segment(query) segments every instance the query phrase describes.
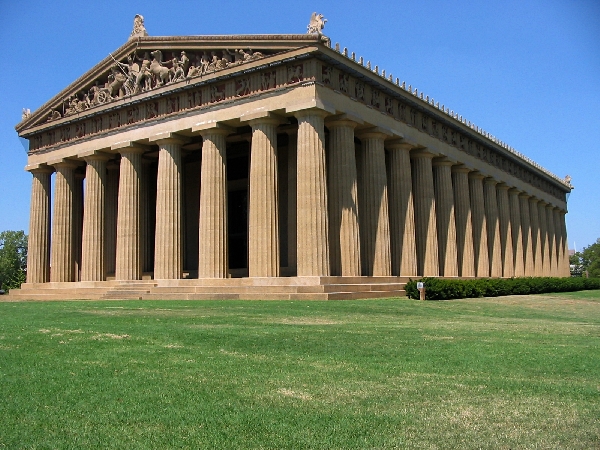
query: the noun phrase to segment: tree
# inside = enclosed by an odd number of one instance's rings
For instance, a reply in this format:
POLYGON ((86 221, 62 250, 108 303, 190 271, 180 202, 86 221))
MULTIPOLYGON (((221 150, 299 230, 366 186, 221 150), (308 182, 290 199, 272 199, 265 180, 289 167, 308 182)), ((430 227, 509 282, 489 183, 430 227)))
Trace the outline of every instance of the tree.
POLYGON ((569 255, 570 271, 570 275, 573 277, 581 277, 583 274, 583 268, 581 258, 581 252, 577 252, 570 256, 569 255))
POLYGON ((0 233, 0 289, 10 289, 19 288, 26 280, 27 246, 27 235, 22 231, 4 231, 0 233))
POLYGON ((588 271, 590 277, 600 277, 600 238, 598 238, 596 242, 589 246, 584 248, 580 255, 582 266, 584 271, 588 271))

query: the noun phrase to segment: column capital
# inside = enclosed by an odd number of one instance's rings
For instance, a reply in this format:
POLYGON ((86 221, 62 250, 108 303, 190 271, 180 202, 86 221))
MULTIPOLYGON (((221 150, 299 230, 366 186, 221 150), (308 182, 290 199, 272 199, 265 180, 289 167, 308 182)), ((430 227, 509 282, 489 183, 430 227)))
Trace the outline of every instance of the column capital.
POLYGON ((50 166, 43 164, 37 164, 33 165, 26 165, 25 170, 33 174, 40 173, 40 174, 45 173, 52 173, 54 172, 54 168, 50 166))
POLYGON ((356 130, 355 135, 360 139, 367 139, 371 138, 384 140, 394 134, 390 130, 382 127, 374 126, 376 127, 372 127, 356 130))
POLYGON ((247 123, 251 126, 258 123, 268 123, 278 125, 286 122, 285 117, 280 116, 269 111, 251 111, 246 113, 245 113, 240 116, 240 122, 247 123))
POLYGON ((92 161, 107 161, 110 159, 110 155, 106 154, 107 153, 96 151, 90 151, 92 152, 87 152, 83 154, 77 155, 80 157, 85 161, 87 162, 92 161))
POLYGON ((531 195, 525 192, 521 192, 518 194, 519 198, 522 198, 527 199, 531 197, 531 195))
POLYGON ((159 145, 164 144, 177 144, 182 145, 189 142, 191 138, 188 138, 179 134, 171 132, 160 133, 149 137, 149 141, 155 143, 159 145))
POLYGON ((76 161, 69 159, 65 158, 62 158, 54 160, 48 162, 47 164, 52 166, 56 169, 57 168, 69 168, 73 169, 77 168, 80 164, 76 161))
POLYGON ((332 127, 343 126, 349 126, 353 128, 359 125, 363 125, 364 121, 359 117, 351 114, 345 113, 327 117, 325 125, 330 128, 332 127))
POLYGON ((549 203, 547 203, 546 206, 546 208, 552 210, 556 208, 553 204, 549 203))
POLYGON ((299 103, 290 105, 286 107, 286 113, 292 113, 297 118, 309 115, 321 115, 324 119, 324 117, 336 114, 337 111, 333 105, 325 102, 317 98, 314 98, 307 101, 303 101, 299 103))
POLYGON ((509 191, 511 188, 512 187, 503 182, 498 182, 497 187, 498 189, 503 190, 509 191))
POLYGON ((386 140, 385 144, 385 148, 389 150, 403 150, 408 151, 412 150, 416 145, 408 141, 407 141, 401 137, 394 136, 392 139, 386 140))
POLYGON ((192 127, 192 132, 200 134, 203 137, 207 135, 214 134, 221 134, 226 136, 235 132, 235 128, 226 125, 220 122, 214 121, 207 121, 198 123, 192 127))
POLYGON ((452 166, 456 163, 444 157, 437 157, 432 160, 432 166, 436 167, 437 166, 452 166))
POLYGON ((130 152, 142 153, 151 150, 149 146, 138 143, 134 141, 123 141, 115 143, 111 146, 111 150, 119 153, 130 152))
POLYGON ((451 171, 455 173, 465 173, 467 174, 471 172, 473 170, 463 164, 456 164, 451 167, 451 171))
POLYGON ((538 198, 534 196, 530 196, 529 198, 529 202, 532 203, 539 203, 541 200, 538 198))
POLYGON ((432 160, 434 158, 438 156, 438 155, 428 151, 427 148, 416 148, 411 151, 410 154, 411 159, 428 159, 432 160))
POLYGON ((487 177, 481 173, 476 171, 473 171, 468 174, 469 179, 473 179, 482 180, 487 177))
POLYGON ((488 185, 497 185, 499 182, 493 178, 491 177, 487 177, 484 179, 484 183, 488 185))

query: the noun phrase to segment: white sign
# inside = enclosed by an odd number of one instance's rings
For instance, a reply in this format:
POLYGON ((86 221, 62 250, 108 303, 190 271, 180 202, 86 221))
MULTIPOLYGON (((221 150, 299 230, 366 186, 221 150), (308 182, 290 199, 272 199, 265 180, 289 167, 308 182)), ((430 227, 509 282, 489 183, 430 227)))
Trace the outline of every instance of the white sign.
POLYGON ((417 289, 423 289, 424 287, 424 283, 422 282, 417 282, 417 289))

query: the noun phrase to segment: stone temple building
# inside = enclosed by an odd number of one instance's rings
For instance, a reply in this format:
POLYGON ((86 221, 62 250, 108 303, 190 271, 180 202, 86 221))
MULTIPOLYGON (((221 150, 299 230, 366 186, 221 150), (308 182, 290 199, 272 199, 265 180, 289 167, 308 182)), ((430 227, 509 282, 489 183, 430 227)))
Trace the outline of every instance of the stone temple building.
POLYGON ((420 276, 470 277, 569 276, 565 219, 570 179, 562 180, 457 114, 338 46, 321 33, 325 20, 314 13, 307 34, 148 37, 141 16, 136 16, 130 40, 33 113, 25 112, 16 129, 29 143, 27 169, 32 175, 31 208, 27 283, 10 295, 25 298, 149 298, 160 299, 252 298, 333 299, 401 296, 406 280, 420 276))

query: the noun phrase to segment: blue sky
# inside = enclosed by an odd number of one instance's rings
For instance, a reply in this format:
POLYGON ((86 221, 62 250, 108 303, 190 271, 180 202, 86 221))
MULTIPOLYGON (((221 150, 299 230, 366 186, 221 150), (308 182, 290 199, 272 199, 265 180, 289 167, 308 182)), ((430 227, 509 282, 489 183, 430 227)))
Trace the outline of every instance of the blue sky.
POLYGON ((26 153, 14 129, 24 107, 36 109, 125 42, 131 31, 134 14, 143 14, 149 35, 162 35, 305 33, 311 12, 318 11, 328 19, 324 32, 332 40, 397 77, 462 115, 559 176, 571 175, 575 189, 569 197, 567 221, 570 248, 580 249, 600 237, 600 4, 597 0, 444 1, 438 0, 400 1, 231 1, 207 2, 175 0, 134 2, 122 1, 0 1, 0 45, 4 67, 0 81, 0 147, 2 166, 0 174, 0 230, 27 230, 31 176, 25 171, 26 153))

